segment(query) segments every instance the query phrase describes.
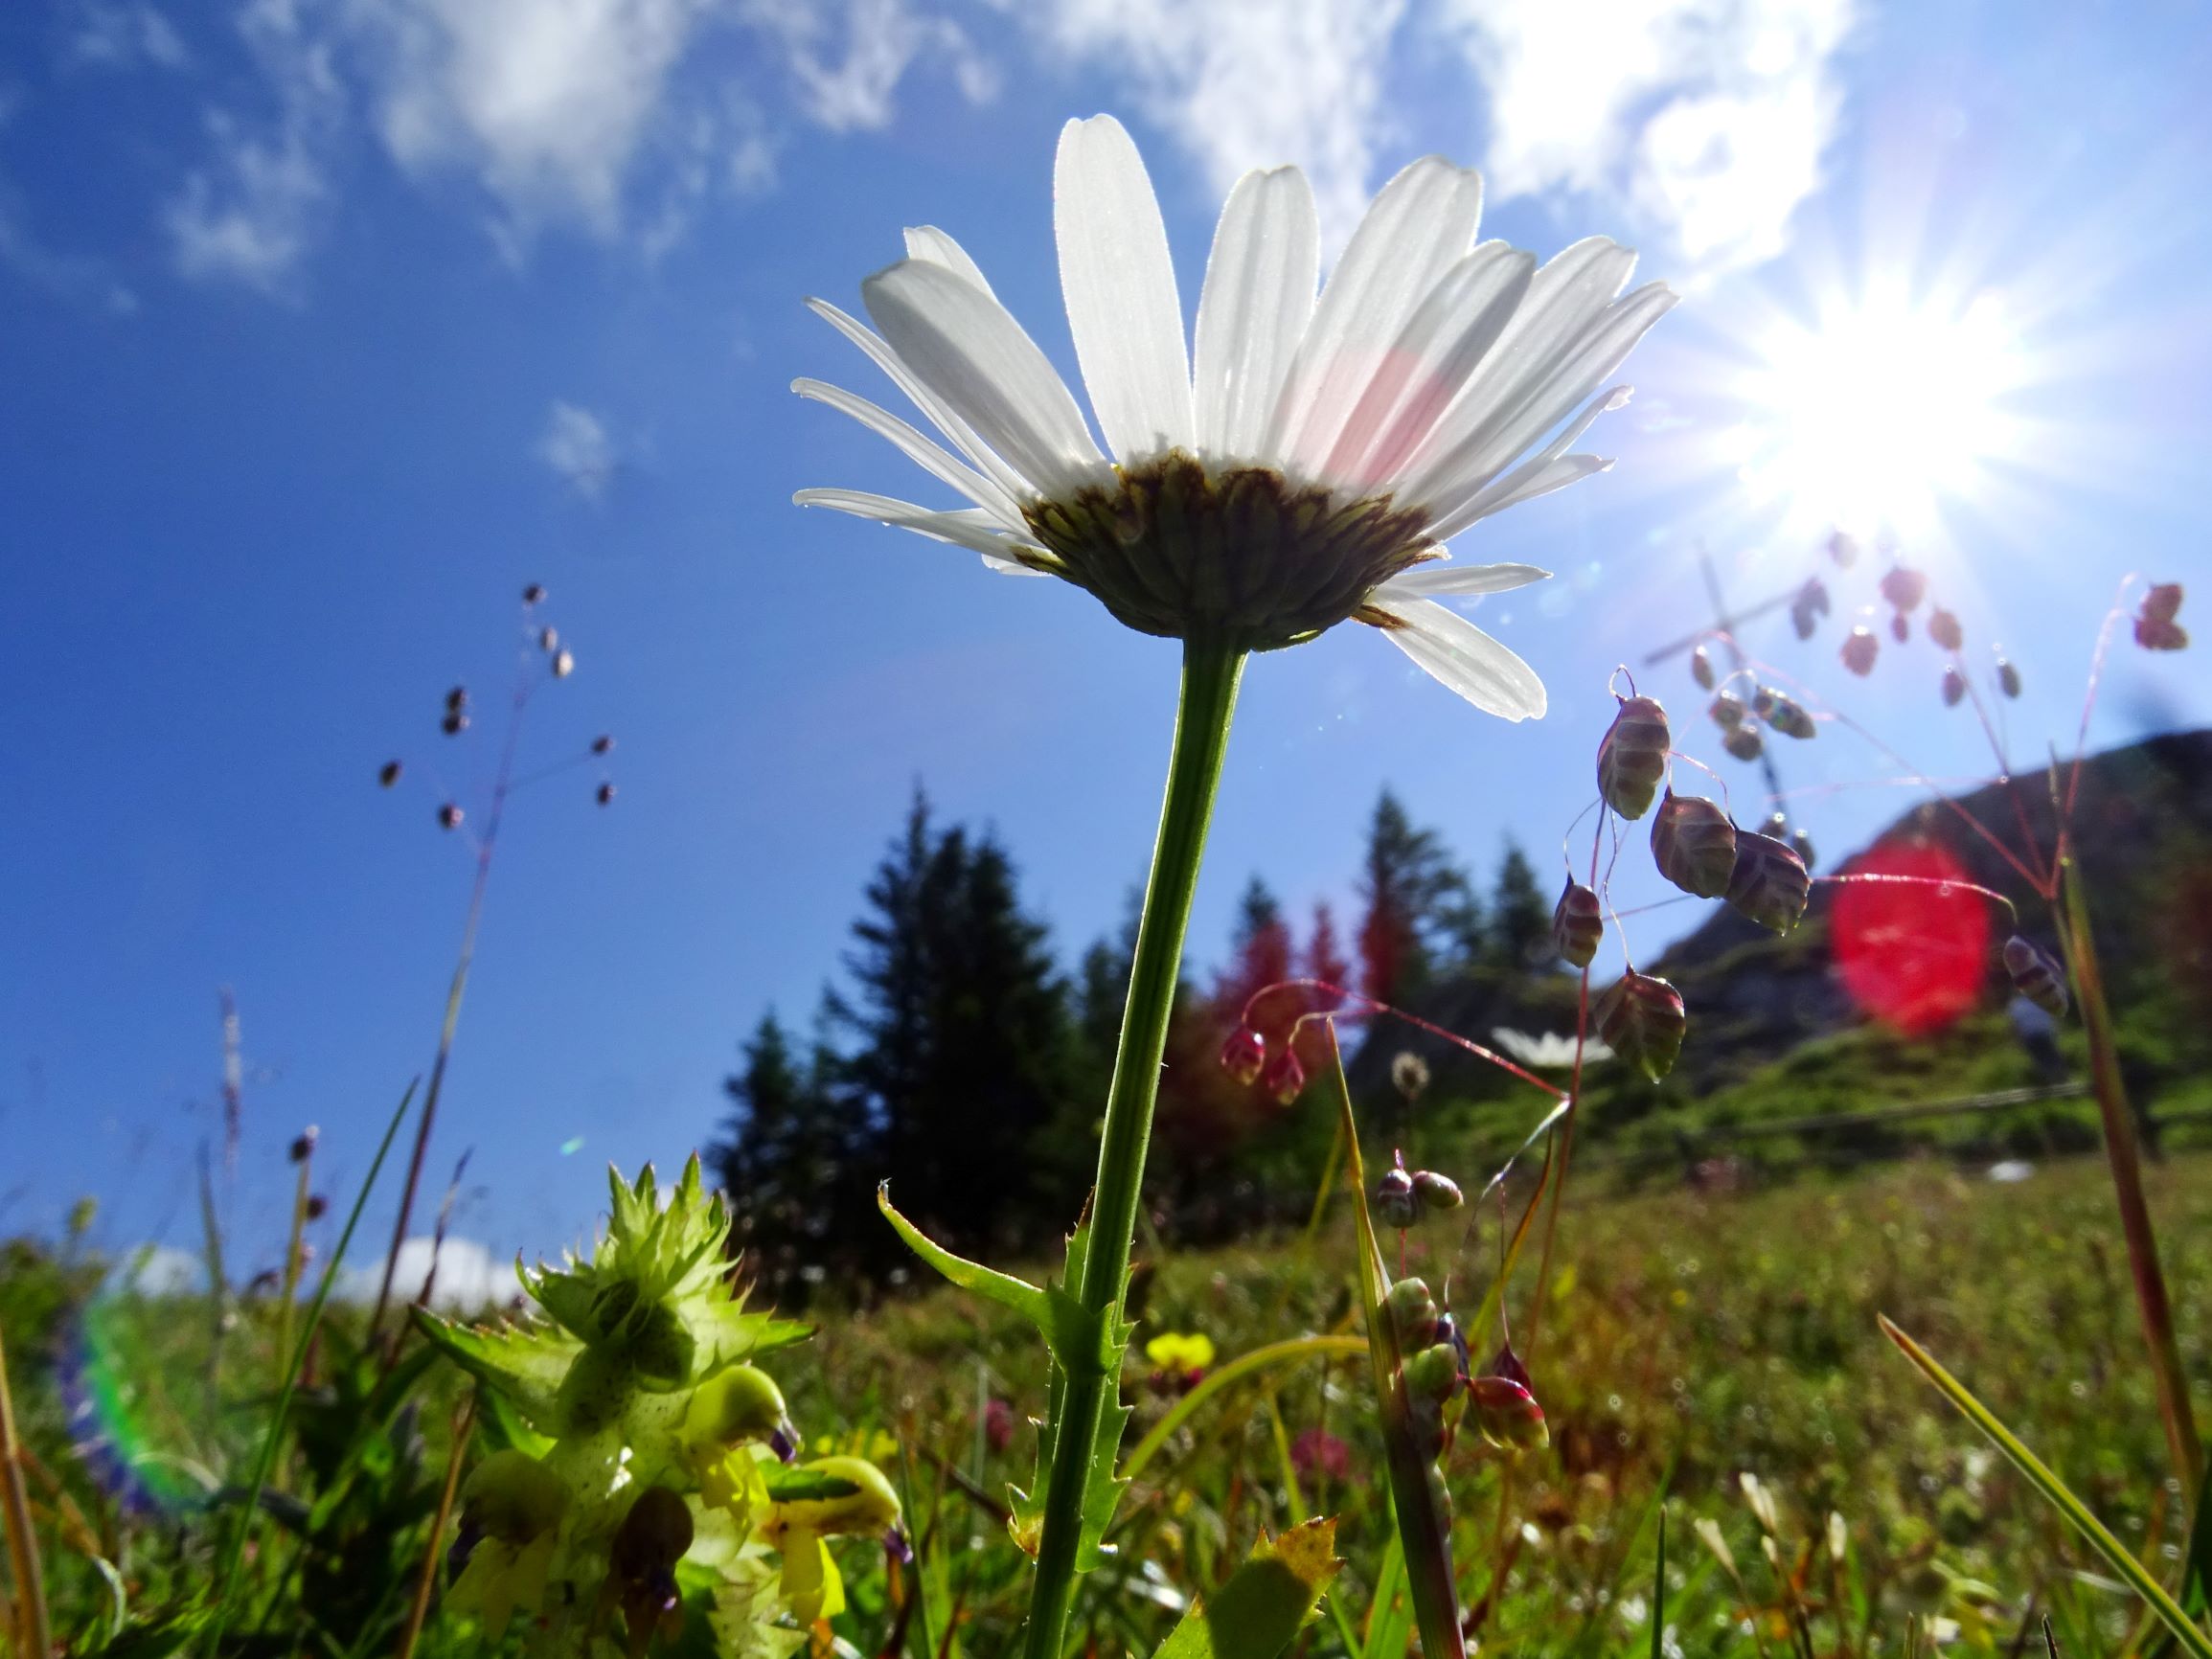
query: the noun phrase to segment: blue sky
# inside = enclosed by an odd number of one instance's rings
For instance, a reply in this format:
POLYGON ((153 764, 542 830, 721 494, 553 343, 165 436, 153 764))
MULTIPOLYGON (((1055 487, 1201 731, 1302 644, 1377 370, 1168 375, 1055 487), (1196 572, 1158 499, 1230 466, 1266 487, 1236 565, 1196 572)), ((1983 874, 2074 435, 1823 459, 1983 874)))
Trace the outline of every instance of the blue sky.
MULTIPOLYGON (((1918 7, 1706 0, 1560 9, 1529 0, 1047 0, 1023 8, 897 0, 55 0, 0 12, 0 1228, 51 1228, 79 1193, 102 1193, 108 1242, 191 1241, 189 1160, 217 1096, 217 987, 235 988, 249 1063, 238 1223, 273 1248, 285 1141, 319 1122, 332 1185, 360 1170, 400 1085, 428 1060, 470 874, 467 848, 434 828, 435 773, 465 802, 489 769, 523 583, 540 580, 580 668, 532 707, 525 770, 613 732, 617 805, 595 809, 588 766, 526 790, 504 841, 432 1171, 476 1148, 460 1230, 501 1250, 553 1248, 589 1225, 605 1160, 673 1159, 711 1130, 736 1041, 769 1004, 804 1018, 917 779, 947 817, 994 823, 1068 952, 1112 924, 1148 852, 1174 693, 1174 648, 1125 633, 1075 590, 989 578, 968 555, 788 504, 809 484, 927 493, 896 454, 786 388, 810 374, 878 395, 873 372, 799 304, 810 292, 849 305, 910 223, 944 224, 1071 374, 1050 235, 1050 155, 1067 116, 1115 110, 1147 149, 1190 304, 1220 195, 1246 165, 1306 165, 1339 242, 1366 195, 1406 159, 1438 149, 1489 174, 1487 231, 1547 253, 1592 230, 1620 236, 1688 296, 1629 365, 1638 399, 1593 434, 1616 470, 1477 527, 1462 556, 1540 562, 1560 576, 1479 613, 1546 678, 1550 716, 1513 728, 1475 715, 1357 627, 1252 667, 1194 939, 1212 957, 1246 874, 1347 912, 1362 821, 1384 781, 1481 866, 1514 833, 1545 862, 1584 801, 1610 669, 1700 622, 1699 546, 1745 599, 1809 574, 1833 499, 1890 519, 1977 641, 2001 640, 2028 678, 2009 726, 2024 756, 2072 733, 2095 624, 2122 575, 2204 576, 2212 227, 2201 203, 2212 34, 2198 8, 1918 7), (478 693, 476 730, 443 743, 438 699, 457 680, 478 693), (1892 352, 1904 384, 1869 392, 1843 339, 1892 352), (415 762, 399 790, 373 784, 391 754, 415 762)), ((1971 720, 1942 716, 1925 644, 1863 685, 1771 621, 1750 640, 1949 778, 1989 768, 1971 720)), ((1906 804, 1880 759, 1835 732, 1785 759, 1813 834, 1840 852, 1906 804)), ((2094 739, 2212 718, 2192 660, 2116 656, 2094 739)), ((1831 580, 1845 610, 1872 597, 1866 565, 1831 580)), ((1699 700, 1676 667, 1650 684, 1686 713, 1699 700)), ((1654 951, 1684 909, 1636 936, 1654 951)))

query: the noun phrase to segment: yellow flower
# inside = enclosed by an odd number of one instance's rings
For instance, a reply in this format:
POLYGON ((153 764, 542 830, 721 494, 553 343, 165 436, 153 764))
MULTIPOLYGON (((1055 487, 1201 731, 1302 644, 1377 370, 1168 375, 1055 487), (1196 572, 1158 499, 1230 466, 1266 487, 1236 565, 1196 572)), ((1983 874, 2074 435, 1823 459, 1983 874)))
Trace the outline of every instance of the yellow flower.
POLYGON ((834 1616, 845 1607, 841 1578, 824 1541, 831 1535, 887 1533, 901 1521, 901 1507, 894 1489, 878 1468, 858 1457, 832 1456, 804 1465, 804 1472, 824 1476, 843 1489, 831 1495, 771 1503, 760 1535, 782 1552, 784 1561, 783 1593, 795 1618, 804 1626, 834 1616))
POLYGON ((1183 1373, 1205 1370, 1215 1362, 1216 1349, 1210 1337, 1202 1333, 1166 1332, 1150 1340, 1145 1347, 1146 1356, 1160 1371, 1183 1373))

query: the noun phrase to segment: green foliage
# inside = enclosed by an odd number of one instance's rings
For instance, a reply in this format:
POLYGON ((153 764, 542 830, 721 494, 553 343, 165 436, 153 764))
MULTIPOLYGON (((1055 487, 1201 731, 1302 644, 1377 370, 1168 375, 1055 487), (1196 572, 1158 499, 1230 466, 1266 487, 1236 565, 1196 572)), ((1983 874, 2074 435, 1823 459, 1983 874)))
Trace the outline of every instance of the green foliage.
POLYGON ((1317 1520, 1294 1527, 1276 1539, 1262 1535, 1247 1561, 1213 1596, 1196 1602, 1158 1651, 1155 1659, 1274 1659, 1296 1636, 1342 1562, 1334 1556, 1334 1521, 1317 1520))

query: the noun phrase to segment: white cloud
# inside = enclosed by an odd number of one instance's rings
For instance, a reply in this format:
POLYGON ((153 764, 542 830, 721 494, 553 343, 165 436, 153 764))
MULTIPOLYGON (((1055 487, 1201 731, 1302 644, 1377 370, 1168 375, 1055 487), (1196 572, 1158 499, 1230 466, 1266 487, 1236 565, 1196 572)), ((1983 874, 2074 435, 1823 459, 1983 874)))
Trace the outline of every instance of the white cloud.
POLYGON ((180 70, 190 61, 182 37, 162 11, 141 0, 125 3, 109 3, 105 0, 85 0, 73 10, 68 46, 69 58, 80 64, 119 70, 146 66, 180 70))
POLYGON ((189 1296, 202 1293, 208 1284, 202 1258, 193 1253, 167 1245, 149 1244, 142 1246, 122 1259, 112 1276, 114 1288, 148 1297, 189 1296))
POLYGON ((832 8, 808 0, 748 0, 747 18, 783 40, 804 114, 816 125, 835 132, 883 128, 895 115, 895 93, 911 66, 923 58, 941 58, 949 64, 962 92, 972 102, 986 102, 995 93, 996 76, 957 23, 946 17, 923 15, 904 0, 846 0, 839 31, 831 15, 832 8), (841 32, 842 52, 833 52, 830 42, 841 32))
POLYGON ((310 242, 328 190, 321 154, 343 102, 329 42, 310 29, 294 0, 248 0, 237 21, 280 103, 274 126, 262 131, 219 108, 207 116, 214 159, 192 172, 165 207, 163 216, 176 267, 189 279, 230 279, 276 295, 288 292, 310 242))
POLYGON ((1443 24, 1488 95, 1489 138, 1483 160, 1497 194, 1531 194, 1562 189, 1611 198, 1628 206, 1644 228, 1664 233, 1682 256, 1709 267, 1753 262, 1780 251, 1791 213, 1819 185, 1822 154, 1835 125, 1839 100, 1832 67, 1852 27, 1852 0, 1594 0, 1567 7, 1549 0, 1440 0, 1443 24))
MULTIPOLYGON (((392 1294, 395 1300, 410 1303, 420 1296, 433 1261, 436 1266, 431 1302, 440 1308, 471 1313, 505 1306, 522 1293, 513 1261, 494 1257, 485 1245, 473 1239, 449 1236, 438 1246, 430 1236, 406 1239, 396 1254, 392 1294)), ((341 1276, 339 1293, 352 1302, 371 1302, 378 1295, 385 1264, 381 1259, 373 1264, 347 1269, 341 1276)))
POLYGON ((1108 71, 1129 87, 1141 113, 1167 131, 1197 161, 1217 195, 1247 169, 1295 162, 1309 171, 1330 239, 1341 243, 1366 202, 1379 149, 1396 139, 1383 96, 1383 76, 1392 42, 1405 14, 1405 0, 1054 0, 1023 12, 1052 52, 1108 71))
POLYGON ((622 227, 624 179, 655 125, 673 71, 711 9, 705 0, 360 0, 353 12, 371 65, 378 127, 394 157, 412 171, 456 169, 473 174, 524 234, 540 222, 570 219, 606 237, 622 227))
POLYGON ((617 463, 611 439, 601 418, 582 407, 557 399, 552 405, 538 450, 541 459, 578 494, 587 500, 599 500, 612 483, 617 463))

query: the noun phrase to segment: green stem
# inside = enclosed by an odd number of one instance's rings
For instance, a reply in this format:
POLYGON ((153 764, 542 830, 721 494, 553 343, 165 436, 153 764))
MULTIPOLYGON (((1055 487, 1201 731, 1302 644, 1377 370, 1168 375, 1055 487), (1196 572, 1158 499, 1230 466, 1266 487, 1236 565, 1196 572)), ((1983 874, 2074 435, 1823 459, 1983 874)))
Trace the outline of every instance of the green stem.
MULTIPOLYGON (((1127 1275, 1162 1061, 1188 922, 1245 655, 1239 645, 1195 638, 1185 643, 1177 723, 1152 872, 1147 888, 1105 1125, 1081 1283, 1071 1287, 1084 1309, 1104 1324, 1115 1317, 1127 1275)), ((1120 1380, 1102 1367, 1068 1369, 1044 1499, 1044 1515, 1025 1647, 1029 1659, 1059 1659, 1071 1604, 1085 1498, 1091 1481, 1111 1478, 1112 1447, 1094 1469, 1091 1457, 1108 1395, 1120 1380)))
POLYGON ((2089 920, 2080 868, 2069 852, 2062 852, 2060 870, 2062 888, 2058 920, 2089 1050, 2092 1077, 2143 1329, 2150 1351, 2159 1409, 2186 1511, 2194 1512, 2205 1459, 2194 1417, 2154 1226, 2144 1192, 2134 1123, 2121 1073, 2117 1046, 2089 920))

